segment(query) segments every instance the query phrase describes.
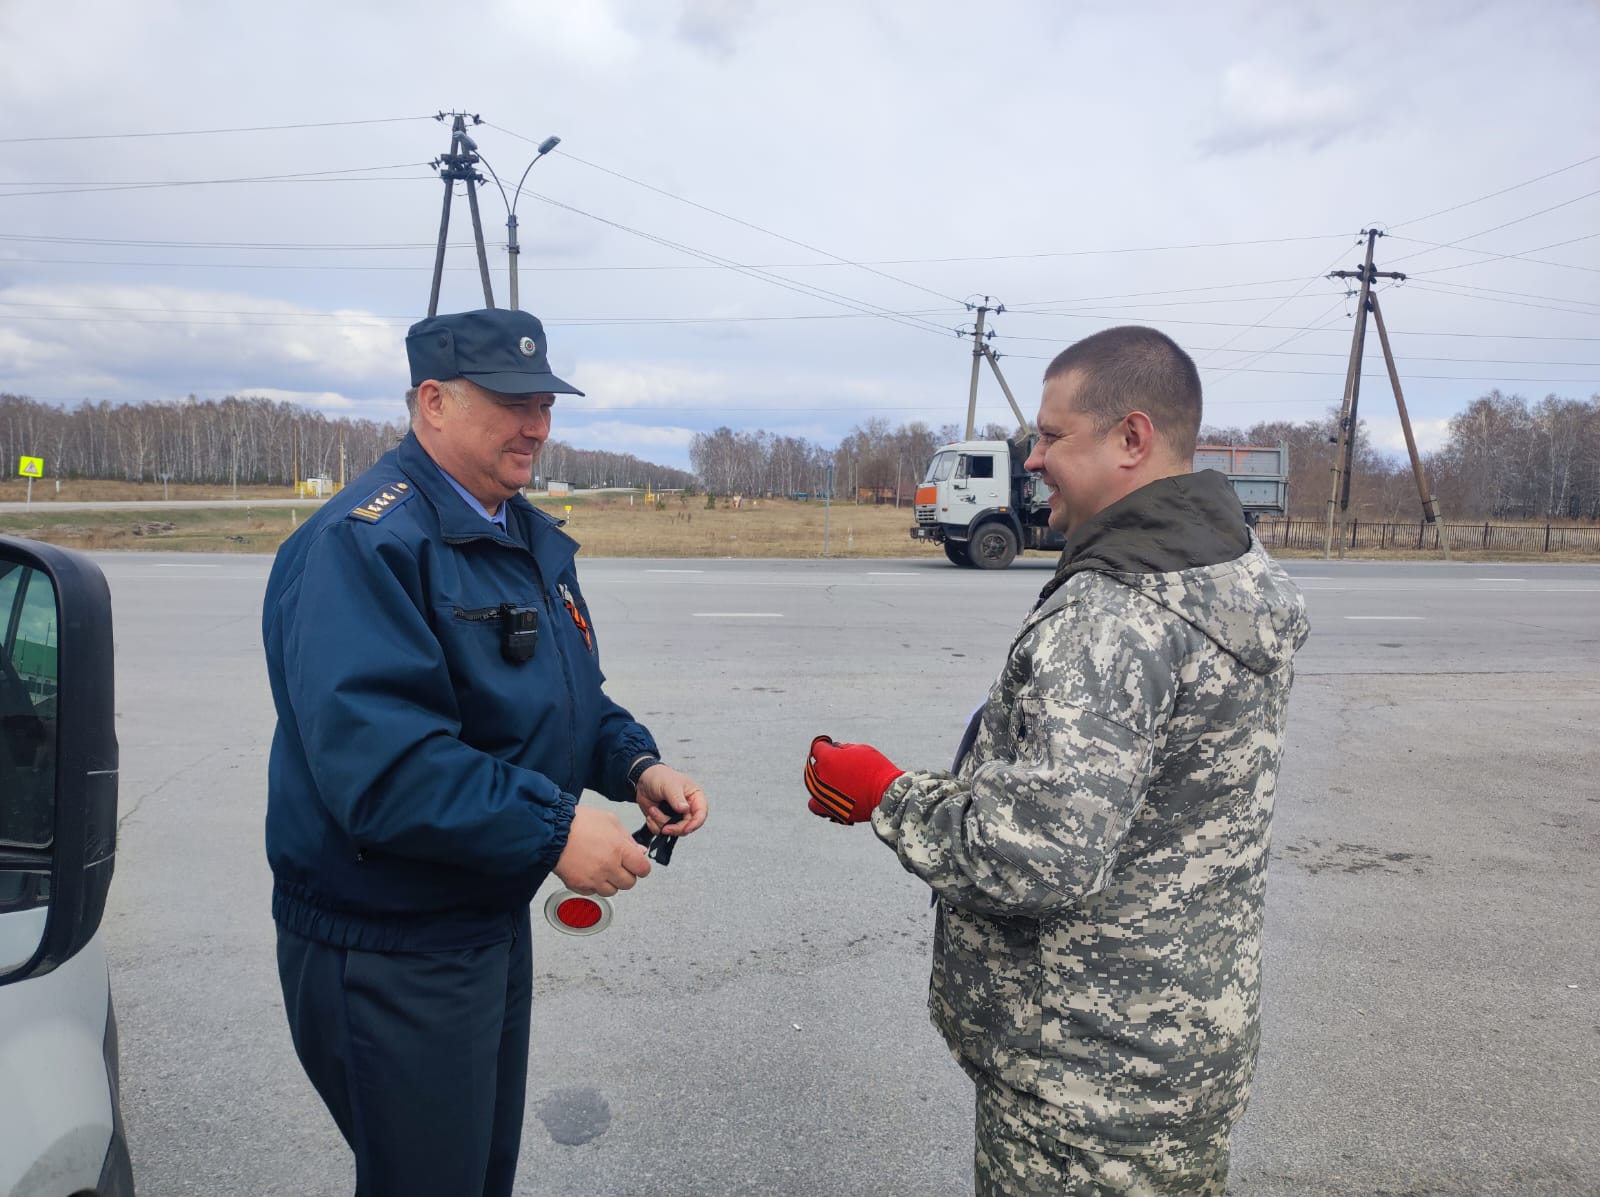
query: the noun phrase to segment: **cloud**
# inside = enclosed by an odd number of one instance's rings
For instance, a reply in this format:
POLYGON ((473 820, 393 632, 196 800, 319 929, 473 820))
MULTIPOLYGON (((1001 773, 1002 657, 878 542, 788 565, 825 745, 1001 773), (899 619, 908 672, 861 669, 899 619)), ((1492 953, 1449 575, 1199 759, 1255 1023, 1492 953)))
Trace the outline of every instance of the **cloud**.
POLYGON ((1307 84, 1276 63, 1257 60, 1233 64, 1224 71, 1216 130, 1201 144, 1210 153, 1229 154, 1280 145, 1316 149, 1351 131, 1358 123, 1369 119, 1358 92, 1338 84, 1307 84))
MULTIPOLYGON (((355 409, 371 405, 371 401, 362 402, 336 392, 318 392, 296 391, 270 387, 254 387, 246 386, 238 392, 241 396, 265 398, 274 402, 285 402, 308 409, 325 411, 340 415, 362 414, 355 409)), ((389 407, 398 409, 398 401, 391 401, 389 407)), ((398 412, 390 412, 391 419, 398 412)))
POLYGON ((638 39, 626 29, 608 0, 583 0, 579 3, 535 4, 523 0, 495 0, 491 8, 493 22, 501 27, 507 36, 537 50, 540 55, 601 71, 609 71, 625 64, 637 56, 640 49, 638 39))
POLYGON ((565 409, 586 412, 632 408, 669 407, 684 401, 719 397, 727 393, 727 380, 720 372, 694 369, 666 364, 601 362, 580 364, 566 376, 585 393, 587 397, 567 399, 565 409))
POLYGON ((113 400, 146 398, 153 392, 238 393, 270 379, 274 385, 253 390, 330 394, 328 383, 370 395, 403 390, 405 379, 403 328, 383 317, 353 309, 312 310, 296 304, 246 294, 162 286, 34 284, 0 288, 0 308, 14 324, 0 340, 0 376, 13 388, 46 397, 82 394, 113 400))
POLYGON ((565 428, 557 425, 555 438, 577 447, 613 449, 622 444, 633 446, 622 451, 638 452, 637 446, 664 447, 685 450, 696 433, 691 429, 673 426, 636 424, 620 421, 597 421, 593 422, 580 422, 565 428))
POLYGON ((762 6, 757 0, 684 0, 678 24, 678 33, 687 42, 719 57, 726 58, 732 55, 736 39, 762 6))
MULTIPOLYGON (((1406 450, 1403 429, 1397 416, 1383 416, 1377 417, 1363 416, 1374 446, 1386 452, 1404 454, 1406 450)), ((1435 451, 1443 447, 1448 438, 1450 418, 1426 419, 1412 418, 1411 423, 1419 451, 1426 453, 1435 451)))

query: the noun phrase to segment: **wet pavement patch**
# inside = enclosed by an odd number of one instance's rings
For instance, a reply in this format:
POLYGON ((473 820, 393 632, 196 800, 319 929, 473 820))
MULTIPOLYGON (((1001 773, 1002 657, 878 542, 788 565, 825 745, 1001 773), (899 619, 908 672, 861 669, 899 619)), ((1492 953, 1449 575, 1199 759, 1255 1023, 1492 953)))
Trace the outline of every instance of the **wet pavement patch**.
POLYGON ((540 1100, 534 1110, 555 1143, 571 1146, 582 1145, 602 1135, 609 1129, 612 1119, 608 1103, 597 1089, 586 1087, 573 1087, 554 1090, 540 1100))

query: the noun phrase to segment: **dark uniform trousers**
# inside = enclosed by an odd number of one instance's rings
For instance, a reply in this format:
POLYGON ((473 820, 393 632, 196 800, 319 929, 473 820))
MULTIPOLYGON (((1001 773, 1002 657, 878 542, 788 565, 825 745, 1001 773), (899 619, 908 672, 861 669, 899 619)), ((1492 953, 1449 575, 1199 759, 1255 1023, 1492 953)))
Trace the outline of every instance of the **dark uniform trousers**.
POLYGON ((531 990, 530 915, 508 915, 507 939, 484 946, 420 953, 380 953, 333 947, 278 929, 278 965, 293 1043, 303 1067, 355 1155, 358 1197, 506 1197, 513 1191, 525 1102, 531 990))

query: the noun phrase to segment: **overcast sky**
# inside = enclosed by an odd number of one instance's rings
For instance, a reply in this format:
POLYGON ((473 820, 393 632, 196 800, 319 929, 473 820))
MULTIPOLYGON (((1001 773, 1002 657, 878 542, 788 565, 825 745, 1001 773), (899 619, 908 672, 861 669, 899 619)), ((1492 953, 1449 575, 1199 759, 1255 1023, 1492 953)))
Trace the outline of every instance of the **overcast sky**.
MULTIPOLYGON (((443 188, 426 164, 448 146, 440 108, 482 115, 473 137, 510 192, 544 136, 564 139, 529 175, 519 202, 522 305, 548 322, 555 368, 589 393, 559 403, 555 436, 682 466, 692 432, 725 424, 835 441, 865 416, 939 424, 963 420, 971 359, 964 301, 990 295, 1009 309, 991 320, 1006 376, 1031 414, 1045 360, 1081 336, 1116 323, 1150 323, 1172 334, 1203 366, 1209 424, 1312 418, 1339 401, 1354 306, 1326 271, 1359 266, 1361 228, 1384 227, 1376 265, 1412 276, 1380 295, 1422 445, 1437 445, 1448 417, 1487 390, 1585 398, 1600 388, 1600 9, 1586 0, 1193 4, 780 0, 359 0, 251 5, 171 0, 1 0, 0 389, 60 403, 263 394, 334 412, 394 420, 403 410, 405 328, 425 313, 443 188), (309 178, 160 187, 124 185, 289 176, 309 178), (325 123, 329 126, 165 136, 157 134, 325 123)), ((456 197, 441 310, 482 306, 466 204, 456 197)), ((1374 337, 1361 408, 1382 445, 1401 443, 1374 337)), ((492 182, 480 194, 497 304, 506 305, 505 205, 492 182)), ((980 421, 1007 415, 988 372, 980 387, 980 421)))

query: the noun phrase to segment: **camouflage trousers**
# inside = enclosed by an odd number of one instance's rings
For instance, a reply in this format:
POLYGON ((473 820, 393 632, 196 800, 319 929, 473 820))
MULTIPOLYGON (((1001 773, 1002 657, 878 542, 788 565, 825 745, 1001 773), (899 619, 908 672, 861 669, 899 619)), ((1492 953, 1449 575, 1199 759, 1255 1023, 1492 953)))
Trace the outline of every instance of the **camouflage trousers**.
POLYGON ((975 1197, 1224 1197, 1229 1163, 1229 1134, 1196 1143, 1160 1143, 1134 1154, 1108 1155, 1064 1143, 1044 1129, 1045 1116, 1036 1109, 1042 1102, 991 1082, 978 1082, 976 1108, 975 1197))

